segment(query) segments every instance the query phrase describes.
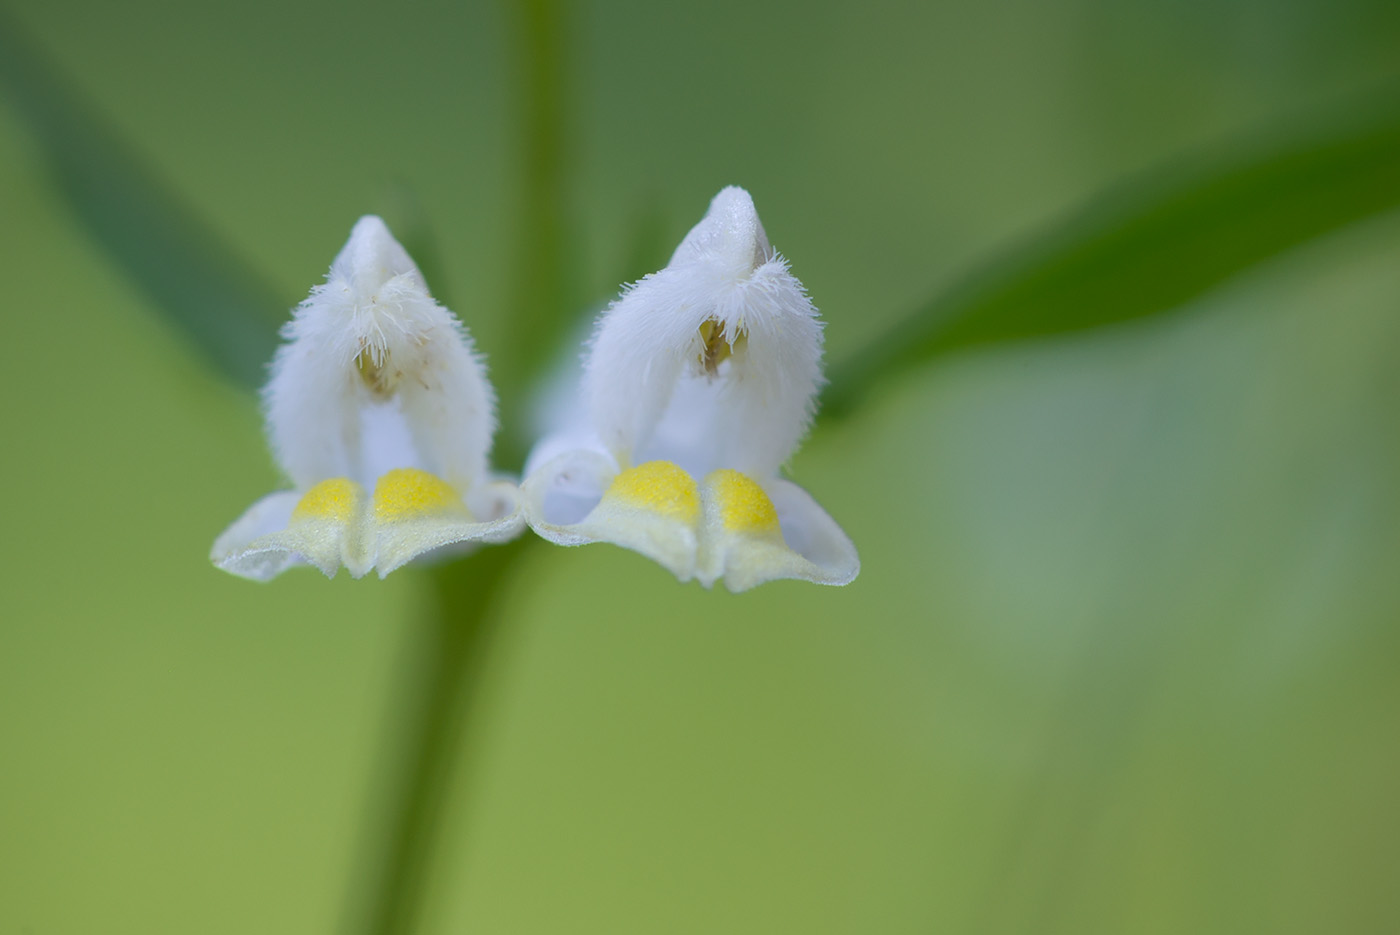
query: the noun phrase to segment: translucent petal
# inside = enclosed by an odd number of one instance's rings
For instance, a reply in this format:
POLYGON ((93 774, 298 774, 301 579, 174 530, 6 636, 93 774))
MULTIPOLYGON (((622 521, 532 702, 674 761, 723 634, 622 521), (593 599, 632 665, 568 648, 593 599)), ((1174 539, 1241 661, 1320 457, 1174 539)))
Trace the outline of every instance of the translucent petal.
POLYGON ((494 504, 491 513, 476 516, 451 486, 441 479, 422 471, 394 471, 382 477, 376 487, 373 503, 365 518, 367 539, 371 540, 375 567, 382 578, 406 563, 426 553, 450 546, 484 542, 499 543, 514 537, 524 528, 524 520, 518 507, 516 487, 508 483, 493 484, 490 495, 481 499, 494 504))
POLYGON ((261 537, 286 528, 292 512, 300 498, 296 492, 284 491, 267 495, 256 502, 218 537, 212 547, 210 557, 212 562, 231 573, 256 580, 268 580, 299 561, 294 553, 274 549, 249 551, 250 544, 261 537))
POLYGON ((765 488, 777 510, 784 539, 790 548, 809 562, 814 570, 810 575, 799 576, 819 583, 844 586, 856 578, 860 569, 859 556, 853 543, 837 523, 804 488, 787 480, 776 478, 765 482, 765 488))
POLYGON ((337 477, 318 484, 305 494, 277 493, 261 500, 216 541, 212 558, 224 570, 257 580, 268 580, 294 564, 303 562, 313 565, 330 578, 344 564, 356 578, 362 576, 372 564, 364 554, 359 534, 364 497, 362 488, 347 479, 337 477), (256 527, 262 531, 251 540, 244 537, 256 527))
POLYGON ((537 534, 557 544, 571 546, 603 541, 636 551, 661 564, 683 581, 691 579, 695 570, 700 512, 699 491, 692 477, 676 465, 665 462, 652 462, 621 471, 605 456, 587 450, 561 455, 543 464, 522 484, 522 500, 527 521, 537 534))
POLYGON ((705 517, 702 525, 697 576, 706 587, 722 577, 729 591, 740 592, 772 579, 793 578, 831 585, 844 585, 856 578, 860 564, 854 546, 835 522, 804 490, 788 481, 773 479, 763 485, 735 471, 718 471, 707 477, 701 491, 705 517))
POLYGON ((483 508, 479 514, 470 509, 455 489, 445 481, 419 469, 395 469, 381 477, 371 498, 357 484, 343 477, 325 480, 303 495, 290 492, 277 493, 261 500, 216 541, 211 559, 221 568, 245 577, 266 581, 295 564, 310 563, 332 578, 343 564, 356 579, 377 568, 381 578, 417 557, 449 546, 508 541, 525 528, 516 486, 506 481, 487 484, 472 500, 483 508))

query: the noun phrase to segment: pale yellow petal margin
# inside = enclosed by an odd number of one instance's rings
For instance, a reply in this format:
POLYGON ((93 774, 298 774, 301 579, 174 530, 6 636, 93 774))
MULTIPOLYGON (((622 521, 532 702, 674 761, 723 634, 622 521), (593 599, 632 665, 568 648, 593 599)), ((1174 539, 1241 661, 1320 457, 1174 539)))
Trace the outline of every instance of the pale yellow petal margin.
POLYGON ((739 592, 773 579, 794 578, 841 586, 855 579, 860 565, 853 545, 830 516, 800 487, 776 478, 763 485, 734 470, 712 472, 701 485, 671 462, 653 461, 619 472, 608 457, 592 452, 572 452, 548 461, 521 485, 525 518, 539 535, 562 546, 604 541, 637 551, 667 568, 682 581, 695 577, 707 588, 722 578, 730 591, 739 592), (575 522, 550 521, 554 514, 567 511, 567 503, 551 502, 592 488, 596 504, 575 522))
POLYGON ((723 470, 710 473, 701 489, 705 518, 702 524, 697 576, 706 586, 722 577, 728 590, 737 593, 774 579, 800 579, 828 585, 846 585, 856 578, 860 565, 855 547, 836 522, 801 487, 786 480, 772 479, 762 486, 739 472, 723 470))
POLYGON ((577 545, 605 541, 636 551, 661 564, 684 582, 694 576, 697 551, 697 523, 701 514, 697 485, 688 474, 668 462, 654 462, 619 472, 610 459, 596 452, 582 451, 561 455, 545 463, 522 484, 522 503, 527 522, 541 537, 560 545, 577 545), (565 523, 548 521, 558 511, 548 500, 566 495, 575 490, 603 492, 602 497, 579 522, 565 523))
POLYGON ((223 568, 240 576, 257 580, 269 580, 296 563, 297 557, 293 552, 273 546, 266 548, 250 548, 252 544, 287 528, 292 513, 301 497, 295 491, 282 491, 267 496, 256 502, 218 537, 211 550, 211 561, 223 568))
POLYGON ((377 568, 380 578, 428 551, 459 543, 506 541, 519 533, 524 525, 514 484, 503 482, 489 484, 473 498, 482 513, 494 518, 478 522, 455 489, 434 475, 415 469, 395 469, 381 476, 371 497, 356 483, 341 477, 320 482, 300 497, 291 491, 273 494, 256 503, 215 542, 210 559, 226 571, 257 580, 268 580, 298 561, 309 563, 331 578, 343 564, 357 578, 377 568))
POLYGON ((524 520, 519 508, 517 487, 510 482, 496 482, 486 486, 484 504, 477 504, 482 515, 498 517, 487 521, 477 521, 453 488, 433 475, 420 471, 391 471, 378 480, 367 526, 374 539, 375 565, 381 578, 425 552, 462 542, 502 543, 516 537, 524 529, 524 520))

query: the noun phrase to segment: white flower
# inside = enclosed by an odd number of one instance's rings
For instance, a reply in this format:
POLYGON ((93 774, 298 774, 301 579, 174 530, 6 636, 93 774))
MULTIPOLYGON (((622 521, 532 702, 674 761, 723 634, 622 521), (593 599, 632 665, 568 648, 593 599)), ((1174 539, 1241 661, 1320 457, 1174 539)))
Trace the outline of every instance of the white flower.
POLYGON ((541 442, 531 456, 521 491, 527 520, 539 535, 563 546, 605 541, 633 549, 657 561, 685 581, 695 576, 707 588, 722 577, 732 592, 778 578, 799 578, 826 584, 848 584, 860 570, 855 548, 838 525, 805 491, 777 474, 809 428, 821 375, 822 327, 802 286, 769 243, 747 191, 730 186, 716 195, 705 218, 683 239, 666 268, 630 286, 601 317, 586 358, 578 411, 570 428, 541 442))
POLYGON ((307 562, 332 577, 342 564, 357 578, 376 568, 381 577, 427 551, 458 543, 504 541, 524 529, 515 486, 489 477, 488 454, 495 426, 494 395, 464 327, 429 295, 420 271, 377 216, 360 218, 323 284, 314 288, 284 329, 285 344, 277 351, 263 396, 272 451, 296 488, 261 498, 216 540, 210 557, 221 569, 265 581, 298 562, 307 562))

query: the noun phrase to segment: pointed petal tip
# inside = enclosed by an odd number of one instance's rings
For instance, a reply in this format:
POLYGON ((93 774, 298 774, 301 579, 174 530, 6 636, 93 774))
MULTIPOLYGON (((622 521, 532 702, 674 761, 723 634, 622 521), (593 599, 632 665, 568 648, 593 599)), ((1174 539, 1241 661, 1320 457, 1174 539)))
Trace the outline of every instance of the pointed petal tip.
POLYGON ((685 237, 672 256, 671 264, 707 257, 714 257, 751 271, 771 259, 775 255, 758 215, 751 195, 743 188, 731 185, 724 188, 714 196, 704 217, 685 237))
POLYGON ((396 250, 402 252, 403 248, 398 243, 383 220, 377 215, 364 215, 355 222, 341 255, 359 262, 396 250))
POLYGON ((386 223, 377 215, 365 215, 357 220, 345 245, 337 256, 332 267, 332 274, 369 285, 381 283, 399 275, 410 274, 421 280, 421 273, 407 252, 391 233, 386 223))
POLYGON ((760 219, 750 192, 738 186, 728 186, 720 191, 712 200, 707 217, 715 217, 730 234, 735 243, 735 249, 751 256, 754 268, 772 258, 774 252, 760 219))
POLYGON ((371 214, 367 214, 360 217, 353 226, 351 235, 352 239, 358 237, 384 237, 393 238, 386 224, 381 217, 371 214))
POLYGON ((736 185, 730 185, 721 189, 712 199, 710 204, 709 213, 725 212, 740 215, 757 215, 751 194, 745 189, 736 185))

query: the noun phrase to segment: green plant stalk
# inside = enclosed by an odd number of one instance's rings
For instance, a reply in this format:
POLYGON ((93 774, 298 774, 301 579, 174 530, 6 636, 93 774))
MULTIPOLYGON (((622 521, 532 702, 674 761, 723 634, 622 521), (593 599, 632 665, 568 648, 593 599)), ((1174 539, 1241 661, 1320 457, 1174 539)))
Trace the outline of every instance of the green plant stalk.
POLYGON ((361 870, 367 887, 354 886, 349 895, 342 931, 372 935, 413 932, 418 928, 443 814, 453 791, 463 785, 460 755, 473 731, 473 712, 478 709, 492 644, 501 620, 501 601, 514 564, 534 543, 532 539, 520 539, 506 545, 484 547, 463 558, 427 570, 431 598, 413 664, 405 668, 397 697, 405 707, 400 723, 391 724, 386 747, 390 806, 369 831, 361 870))
MULTIPOLYGON (((502 585, 510 578, 512 566, 536 540, 528 536, 504 546, 488 546, 463 559, 431 570, 432 597, 422 660, 404 674, 404 693, 422 692, 418 706, 407 715, 408 743, 389 745, 403 771, 392 786, 389 824, 370 845, 374 884, 368 905, 360 901, 358 890, 351 892, 349 931, 383 935, 414 932, 419 926, 436 838, 452 789, 461 787, 460 777, 454 783, 454 767, 470 731, 472 713, 480 708, 481 677, 489 663, 492 636, 498 624, 502 585)), ((565 40, 560 4, 552 0, 531 0, 506 4, 521 87, 523 170, 515 219, 518 227, 508 341, 492 351, 493 372, 502 400, 519 399, 554 345, 542 339, 569 313, 564 257, 566 185, 564 64, 565 40)), ((524 458, 524 440, 506 431, 498 441, 496 463, 514 464, 524 458)), ((507 413, 506 425, 526 422, 507 413)))
POLYGON ((569 246, 571 155, 567 122, 568 102, 566 79, 569 67, 567 41, 568 4, 555 0, 504 0, 501 10, 510 28, 512 111, 517 115, 514 159, 519 168, 516 174, 507 309, 510 340, 491 350, 492 374, 502 401, 504 429, 498 441, 498 463, 512 465, 522 462, 529 440, 519 433, 529 422, 523 407, 529 391, 558 348, 553 338, 577 312, 569 246))

